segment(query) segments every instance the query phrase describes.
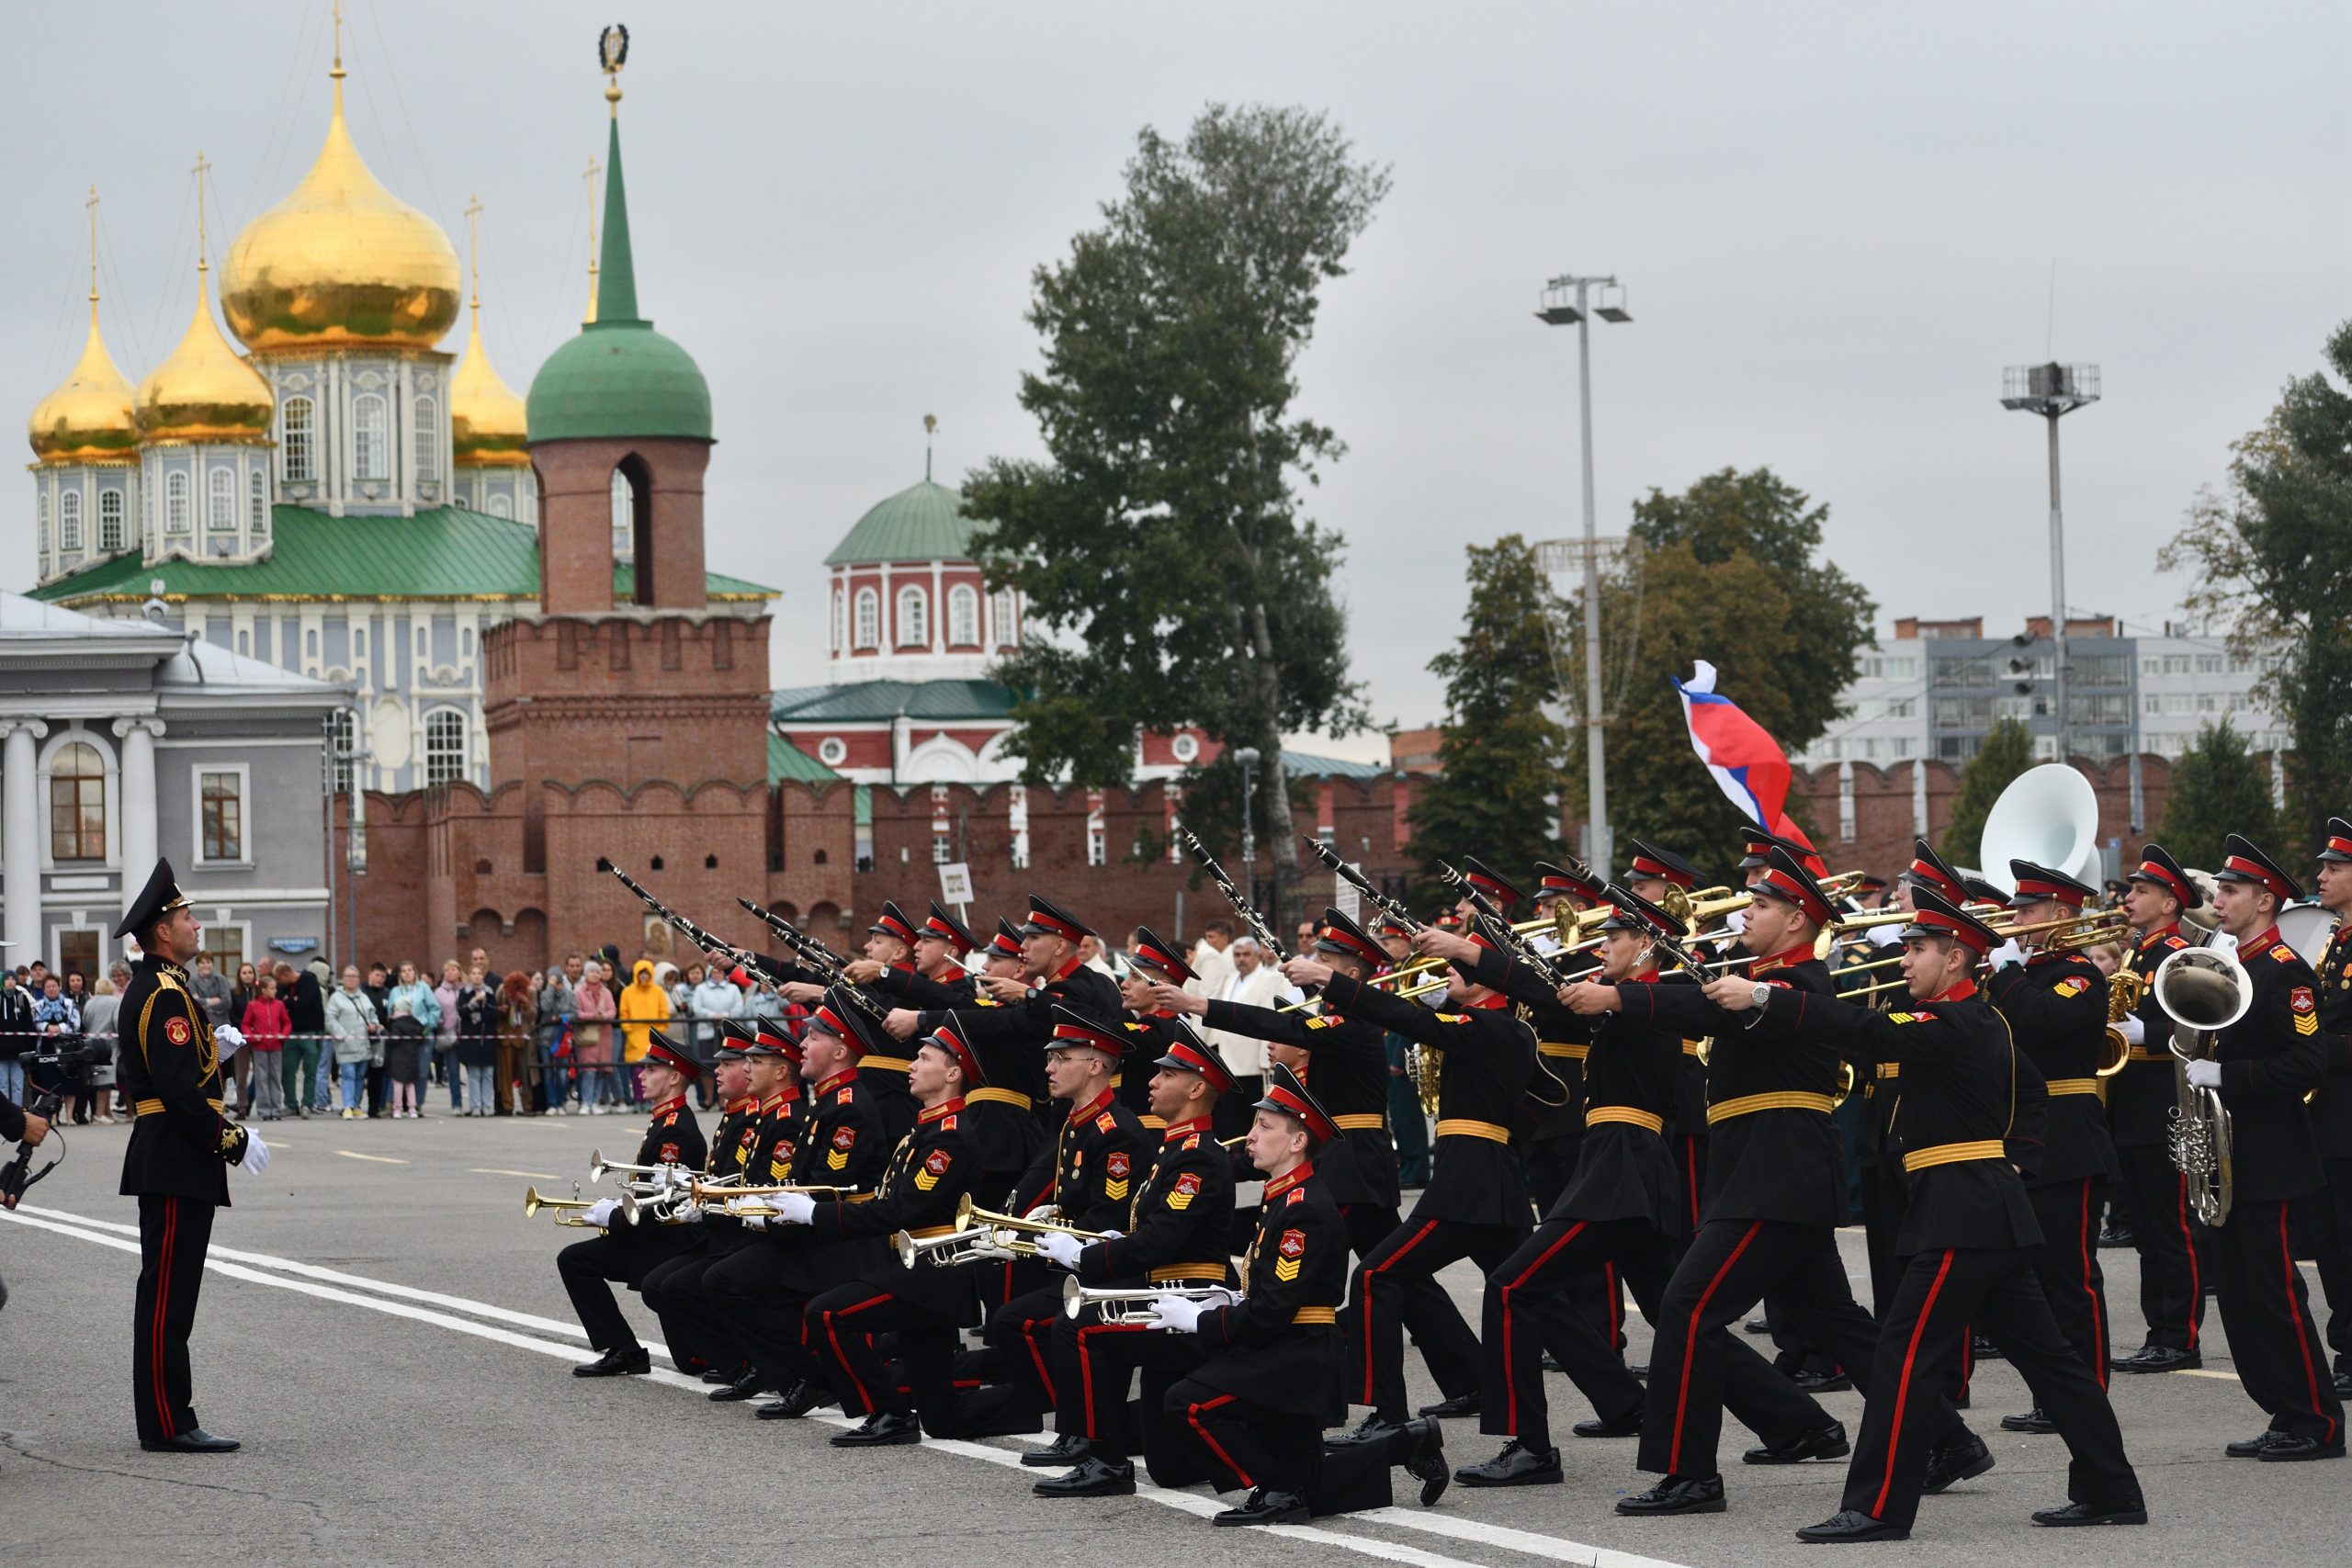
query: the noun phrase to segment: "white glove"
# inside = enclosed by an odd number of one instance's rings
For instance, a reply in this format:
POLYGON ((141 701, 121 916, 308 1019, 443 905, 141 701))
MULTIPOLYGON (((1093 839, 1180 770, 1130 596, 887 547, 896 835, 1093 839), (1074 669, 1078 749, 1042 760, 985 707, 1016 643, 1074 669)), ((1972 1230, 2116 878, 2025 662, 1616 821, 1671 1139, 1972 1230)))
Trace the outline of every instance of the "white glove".
POLYGON ((648 1180, 656 1190, 666 1190, 673 1187, 684 1185, 684 1174, 673 1163, 663 1163, 657 1166, 648 1180))
POLYGON ((1057 1216, 1057 1206, 1050 1201, 1033 1206, 1023 1217, 1031 1222, 1051 1220, 1057 1216))
POLYGON ((1894 921, 1867 928, 1864 934, 1871 945, 1878 947, 1899 946, 1901 925, 1894 921))
POLYGON ((1174 1294, 1165 1294, 1155 1299, 1151 1310, 1157 1326, 1186 1333, 1193 1331, 1205 1309, 1204 1304, 1174 1294))
POLYGON ((604 1199, 596 1201, 582 1213, 581 1217, 588 1224, 600 1227, 608 1227, 621 1208, 617 1199, 604 1199))
POLYGON ((2144 1043, 2145 1027, 2143 1019, 2136 1014, 2127 1014, 2125 1018, 2110 1025, 2111 1029, 2121 1035, 2130 1046, 2143 1046, 2144 1043))
POLYGON ((1104 1241, 1119 1239, 1125 1235, 1123 1232, 1116 1229, 1107 1229, 1100 1233, 1100 1238, 1104 1241))
POLYGON ((246 1044, 246 1040, 241 1031, 232 1025, 225 1024, 217 1027, 213 1032, 219 1058, 225 1061, 246 1044))
POLYGON ((2015 938, 2011 938, 1999 946, 1992 950, 1988 956, 1989 966, 1996 970, 2011 965, 2021 964, 2026 962, 2026 953, 2021 945, 2015 938))
POLYGON ((240 1163, 244 1170, 257 1175, 266 1170, 269 1162, 269 1151, 258 1132, 247 1126, 246 1131, 247 1143, 240 1163))
POLYGON ((808 1224, 811 1223, 816 1200, 805 1193, 783 1193, 774 1195, 769 1201, 776 1212, 775 1218, 776 1223, 786 1224, 808 1224))
POLYGON ((747 1214, 741 1217, 742 1224, 750 1231, 763 1231, 769 1224, 769 1217, 763 1214, 747 1214))
POLYGON ((1079 1238, 1066 1234, 1055 1233, 1039 1237, 1036 1244, 1038 1252, 1062 1269, 1073 1271, 1077 1269, 1079 1255, 1084 1247, 1079 1238))
POLYGON ((2184 1069, 2187 1081, 2192 1087, 2216 1090, 2221 1087, 2222 1076, 2221 1065, 2214 1061, 2199 1059, 2187 1063, 2184 1069))
POLYGON ((1745 911, 1734 910, 1726 918, 1726 928, 1735 934, 1744 932, 1747 922, 1745 911))
POLYGON ((703 1221, 705 1213, 703 1205, 690 1201, 677 1207, 673 1212, 681 1223, 691 1224, 698 1224, 703 1221))

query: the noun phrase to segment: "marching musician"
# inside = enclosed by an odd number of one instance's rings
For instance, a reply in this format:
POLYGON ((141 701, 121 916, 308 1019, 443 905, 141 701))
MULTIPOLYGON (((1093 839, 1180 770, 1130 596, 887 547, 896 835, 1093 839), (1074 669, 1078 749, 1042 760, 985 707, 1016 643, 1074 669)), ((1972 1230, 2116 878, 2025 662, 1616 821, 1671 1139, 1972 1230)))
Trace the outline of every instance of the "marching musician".
MULTIPOLYGON (((1039 1250, 1091 1289, 1226 1283, 1234 1191, 1232 1161, 1213 1133, 1216 1101, 1235 1088, 1232 1075, 1216 1047, 1177 1023, 1149 1080, 1152 1107, 1162 1122, 1153 1165, 1133 1200, 1127 1234, 1091 1244, 1063 1234, 1041 1236, 1039 1250)), ((1078 1371, 1058 1381, 1057 1437, 1054 1444, 1022 1455, 1023 1465, 1071 1464, 1067 1473, 1037 1482, 1032 1491, 1044 1497, 1125 1495, 1135 1493, 1133 1457, 1137 1442, 1128 1410, 1128 1388, 1136 1369, 1142 1371, 1142 1450, 1155 1470, 1166 1463, 1161 1402, 1177 1377, 1199 1365, 1201 1353, 1187 1341, 1138 1323, 1109 1323, 1091 1305, 1055 1325, 1057 1364, 1078 1371)))
MULTIPOLYGON (((753 1034, 746 1021, 729 1017, 716 1024, 717 1044, 709 1064, 721 1113, 708 1138, 703 1175, 707 1179, 738 1172, 751 1142, 757 1137, 760 1100, 749 1091, 742 1046, 753 1034)), ((707 1382, 732 1383, 734 1375, 722 1371, 689 1327, 678 1297, 671 1293, 673 1282, 688 1274, 697 1277, 713 1260, 723 1239, 698 1212, 687 1217, 696 1226, 689 1249, 659 1264, 646 1274, 639 1292, 660 1323, 673 1362, 681 1371, 699 1372, 707 1382)))
MULTIPOLYGON (((564 1247, 556 1258, 559 1273, 596 1359, 572 1367, 573 1376, 590 1378, 646 1374, 651 1370, 650 1356, 617 1307, 609 1284, 616 1280, 639 1290, 655 1267, 693 1248, 697 1238, 686 1224, 615 1224, 620 1202, 607 1198, 589 1207, 581 1217, 605 1233, 564 1247)), ((640 1066, 645 1091, 653 1101, 651 1119, 633 1163, 668 1167, 680 1174, 704 1167, 708 1149, 684 1090, 699 1077, 699 1063, 656 1028, 648 1032, 647 1054, 640 1066)))
POLYGON ((1761 997, 1727 986, 1718 1004, 1737 1017, 1761 1012, 1768 1023, 1830 1045, 1854 1061, 1898 1063, 1893 1125, 1910 1188, 1894 1250, 1904 1262, 1870 1369, 1864 1416, 1838 1515, 1795 1532, 1807 1542, 1839 1542, 1907 1539, 1941 1434, 1938 1406, 1948 1361, 1972 1320, 2001 1346, 2071 1450, 2067 1504, 2032 1516, 2042 1526, 2144 1525, 2147 1511, 2103 1386, 2057 1327, 2039 1284, 2037 1216, 2010 1156, 2021 1098, 2031 1096, 2035 1075, 2005 1021, 1977 992, 1973 970, 1997 933, 1924 884, 1914 889, 1914 920, 1902 931, 1904 979, 1912 1000, 1904 1010, 1883 1013, 1794 987, 1760 987, 1761 997))
POLYGON ((2194 1087, 2216 1089, 2231 1120, 2234 1155, 2233 1202, 2226 1222, 2210 1230, 2219 1305, 2242 1385, 2272 1419, 2263 1434, 2226 1446, 2228 1454, 2275 1462, 2338 1458, 2346 1454, 2343 1406, 2325 1373, 2325 1352, 2316 1331, 2290 1233, 2290 1218, 2324 1191, 2326 1180, 2303 1095, 2321 1085, 2330 1071, 2318 1010, 2316 976, 2278 931, 2278 910, 2301 892, 2297 882, 2249 840, 2232 833, 2213 899, 2221 929, 2237 941, 2236 955, 2252 987, 2251 1003, 2238 1021, 2221 1031, 2212 1058, 2185 1064, 2187 1080, 2194 1087))
MULTIPOLYGON (((1703 1207, 1711 1127, 1708 1118, 1708 1064, 1701 1057, 1704 1029, 1686 1037, 1676 1106, 1669 1134, 1680 1173, 1684 1206, 1694 1234, 1703 1207)), ((1696 865, 1679 854, 1632 839, 1633 856, 1623 880, 1626 890, 1656 906, 1666 904, 1669 888, 1685 897, 1699 884, 1696 865)))
POLYGON ((867 956, 844 966, 844 975, 851 980, 895 1000, 927 1009, 948 1009, 969 1006, 978 987, 962 962, 977 944, 970 931, 933 900, 922 925, 911 927, 894 904, 885 902, 882 924, 909 931, 903 957, 888 963, 867 956))
POLYGON ((815 1296, 806 1310, 807 1339, 844 1412, 864 1416, 861 1425, 830 1438, 834 1447, 892 1446, 916 1442, 923 1428, 950 1417, 955 1401, 952 1373, 960 1328, 973 1318, 972 1280, 964 1270, 903 1264, 887 1249, 888 1238, 900 1231, 920 1239, 951 1232, 960 1200, 969 1197, 981 1174, 976 1145, 958 1122, 967 1088, 985 1082, 978 1056, 951 1027, 944 1027, 923 1040, 909 1067, 909 1082, 920 1106, 917 1126, 896 1147, 870 1201, 787 1192, 775 1198, 776 1224, 809 1226, 810 1235, 857 1249, 839 1257, 851 1279, 815 1296), (893 1332, 910 1389, 904 1393, 870 1337, 893 1332))
POLYGON ((2316 880, 2319 901, 2337 920, 2318 968, 2320 1033, 2327 1047, 2328 1077, 2314 1096, 2312 1120, 2328 1180, 2333 1223, 2330 1237, 2317 1249, 2319 1270, 2330 1310, 2326 1338, 2335 1354, 2334 1382, 2338 1400, 2352 1399, 2352 821, 2331 817, 2326 844, 2319 853, 2316 880))
MULTIPOLYGON (((1120 983, 1121 998, 1128 1016, 1122 1023, 1129 1038, 1129 1055, 1157 1063, 1177 1041, 1191 1038, 1190 1031, 1176 1021, 1182 1011, 1161 988, 1180 1000, 1197 993, 1199 977, 1176 945, 1163 941, 1148 927, 1137 927, 1130 939, 1128 971, 1120 983)), ((1152 1075, 1123 1072, 1118 1095, 1148 1131, 1160 1131, 1164 1121, 1153 1109, 1152 1075)))
MULTIPOLYGON (((1432 1505, 1448 1484, 1439 1422, 1431 1416, 1395 1425, 1372 1440, 1326 1450, 1319 1434, 1341 1411, 1336 1315, 1348 1274, 1346 1233, 1336 1207, 1315 1175, 1312 1156, 1335 1140, 1340 1131, 1290 1069, 1275 1063, 1247 1137, 1250 1158, 1267 1177, 1261 1221, 1243 1273, 1244 1295, 1232 1304, 1206 1305, 1176 1294, 1159 1297, 1153 1311, 1160 1325, 1185 1337, 1204 1361, 1167 1391, 1161 1417, 1175 1439, 1164 1460, 1152 1463, 1154 1482, 1171 1488, 1207 1479, 1220 1490, 1247 1487, 1248 1500, 1214 1517, 1219 1527, 1295 1523, 1314 1516, 1389 1506, 1391 1466, 1401 1465, 1422 1483, 1420 1502, 1432 1505)), ((1453 1045, 1472 1048, 1459 1032, 1453 1045)))
MULTIPOLYGON (((1476 1389, 1478 1341, 1433 1278, 1446 1264, 1469 1257, 1486 1274, 1514 1251, 1531 1229, 1524 1179, 1510 1148, 1511 1122, 1524 1097, 1537 1060, 1533 1032, 1509 1010, 1507 997, 1477 983, 1461 962, 1449 964, 1444 1007, 1434 1011, 1376 988, 1348 967, 1302 954, 1283 966, 1293 985, 1322 987, 1327 1009, 1443 1052, 1431 1175, 1411 1215, 1362 1258, 1348 1291, 1361 1321, 1348 1378, 1351 1401, 1370 1405, 1372 1414, 1344 1440, 1381 1442, 1408 1421, 1402 1336, 1404 1303, 1419 1290, 1429 1303, 1416 1338, 1452 1410, 1476 1389)), ((1482 931, 1472 940, 1497 947, 1499 940, 1482 931)))
MULTIPOLYGON (((2098 1245, 2100 1220, 2117 1164, 2096 1074, 2107 1049, 2109 981, 2086 954, 2053 938, 2066 934, 2064 926, 2008 941, 1996 952, 1985 992, 2047 1085, 2044 1145, 2026 1185, 2042 1237, 2036 1261, 2044 1294, 2062 1330, 2103 1388, 2109 1376, 2109 1329, 2098 1245)), ((2077 919, 2097 891, 2063 872, 2022 860, 2010 861, 2016 891, 2006 902, 2015 927, 2050 926, 2077 919)), ((2047 1412, 2030 1410, 2000 1418, 2002 1429, 2032 1434, 2057 1430, 2047 1412)))
MULTIPOLYGON (((2170 1118, 2177 1104, 2170 1020, 2148 991, 2132 1012, 2115 1024, 2127 1042, 2126 1065, 2108 1081, 2107 1108, 2125 1193, 2134 1218, 2132 1238, 2140 1267, 2140 1305, 2147 1334, 2142 1348, 2109 1362, 2114 1371, 2145 1374, 2201 1367, 2199 1340, 2204 1307, 2205 1227, 2193 1216, 2186 1175, 2172 1163, 2168 1146, 2170 1118)), ((2196 889, 2176 858, 2159 844, 2150 842, 2128 877, 2122 904, 2135 938, 2125 966, 2144 984, 2169 954, 2192 945, 2180 932, 2180 915, 2199 903, 2196 889)))
MULTIPOLYGON (((1530 1100, 1531 1127, 1521 1146, 1531 1193, 1539 1213, 1549 1213, 1565 1190, 1576 1168, 1585 1129, 1581 1103, 1581 1081, 1589 1030, 1583 1020, 1564 1010, 1551 986, 1510 955, 1498 953, 1495 959, 1506 966, 1511 982, 1498 987, 1529 1010, 1529 1021, 1536 1029, 1541 1064, 1566 1092, 1559 1105, 1530 1100)), ((1555 919, 1565 910, 1571 919, 1600 902, 1601 889, 1590 881, 1548 863, 1537 863, 1532 908, 1538 918, 1555 919)), ((1540 958, 1553 959, 1564 946, 1554 931, 1538 930, 1530 945, 1540 958)), ((1611 1340, 1619 1338, 1613 1274, 1604 1310, 1611 1340)), ((1572 973, 1594 968, 1588 954, 1558 959, 1572 973)))

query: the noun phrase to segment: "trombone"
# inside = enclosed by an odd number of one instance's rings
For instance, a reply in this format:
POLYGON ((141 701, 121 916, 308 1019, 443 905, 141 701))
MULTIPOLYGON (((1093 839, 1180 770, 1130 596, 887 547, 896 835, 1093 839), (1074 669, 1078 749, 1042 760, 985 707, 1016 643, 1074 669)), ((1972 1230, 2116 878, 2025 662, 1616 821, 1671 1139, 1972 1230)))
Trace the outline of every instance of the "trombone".
POLYGON ((1205 1304, 1227 1304, 1238 1299, 1233 1291, 1222 1284, 1170 1284, 1140 1288, 1095 1288, 1083 1285, 1074 1275, 1066 1280, 1063 1290, 1063 1315, 1075 1319, 1088 1305, 1096 1307, 1104 1325, 1163 1327, 1152 1310, 1152 1303, 1160 1297, 1174 1296, 1205 1304))
MULTIPOLYGON (((609 1228, 594 1225, 574 1212, 594 1207, 596 1201, 577 1197, 577 1186, 571 1200, 541 1196, 534 1185, 526 1188, 524 1211, 526 1217, 535 1217, 541 1210, 553 1211, 555 1224, 578 1228, 609 1228)), ((617 1200, 618 1213, 630 1224, 639 1224, 640 1205, 633 1193, 624 1191, 617 1200)))

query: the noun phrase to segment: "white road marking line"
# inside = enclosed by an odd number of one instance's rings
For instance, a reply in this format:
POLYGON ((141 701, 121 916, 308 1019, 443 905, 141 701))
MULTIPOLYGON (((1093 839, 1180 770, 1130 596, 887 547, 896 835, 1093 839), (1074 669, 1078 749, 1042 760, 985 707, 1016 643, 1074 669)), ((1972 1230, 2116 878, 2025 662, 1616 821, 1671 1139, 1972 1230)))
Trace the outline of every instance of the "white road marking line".
POLYGON ((469 1174, 488 1174, 537 1180, 562 1180, 561 1177, 556 1174, 496 1168, 470 1168, 469 1174))
POLYGON ((344 1149, 333 1151, 340 1156, 368 1162, 407 1165, 412 1162, 405 1159, 372 1155, 344 1149))
MULTIPOLYGON (((441 1302, 482 1317, 546 1327, 584 1338, 578 1328, 481 1303, 345 1275, 286 1259, 213 1247, 205 1267, 224 1275, 447 1328, 521 1349, 569 1360, 581 1353, 576 1345, 556 1343, 422 1307, 261 1271, 231 1258, 248 1258, 286 1272, 342 1279, 388 1294, 441 1302)), ((1675 1564, 1473 1521, 1432 1521, 1429 1517, 1394 1508, 1350 1517, 1360 1522, 1395 1523, 1590 1568, 1680 1568, 1675 1564)), ((1472 1560, 1449 1557, 1407 1544, 1305 1526, 1260 1527, 1261 1532, 1422 1568, 1486 1568, 1472 1560)), ((0 1218, 136 1254, 135 1227, 55 1211, 0 1211, 0 1218)), ((1209 1517, 1226 1506, 1216 1497, 1163 1489, 1138 1480, 1136 1496, 1198 1517, 1209 1517)), ((925 1438, 918 1447, 1017 1469, 1019 1451, 959 1440, 925 1438)), ((708 1392, 697 1377, 658 1368, 641 1378, 703 1395, 708 1392)), ((846 1416, 817 1416, 818 1423, 846 1428, 856 1424, 846 1416)), ((668 1349, 649 1344, 647 1348, 667 1358, 668 1349)))

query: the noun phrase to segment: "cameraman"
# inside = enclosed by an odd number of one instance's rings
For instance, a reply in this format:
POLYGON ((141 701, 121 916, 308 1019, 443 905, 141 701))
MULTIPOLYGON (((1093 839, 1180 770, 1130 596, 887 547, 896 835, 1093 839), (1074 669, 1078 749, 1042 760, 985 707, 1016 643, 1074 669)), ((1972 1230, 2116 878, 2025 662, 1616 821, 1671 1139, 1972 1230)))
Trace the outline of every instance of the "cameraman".
POLYGON ((65 992, 58 976, 51 973, 41 980, 41 994, 34 1004, 33 1016, 40 1053, 28 1069, 29 1087, 34 1093, 55 1094, 62 1101, 61 1116, 70 1119, 79 1092, 81 1018, 78 1007, 65 992))
POLYGON ((27 1097, 23 1056, 33 1049, 38 1032, 33 1021, 34 997, 17 980, 12 971, 0 970, 0 1100, 16 1100, 27 1097))

